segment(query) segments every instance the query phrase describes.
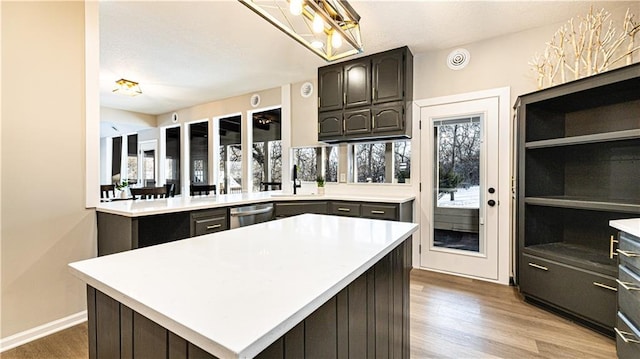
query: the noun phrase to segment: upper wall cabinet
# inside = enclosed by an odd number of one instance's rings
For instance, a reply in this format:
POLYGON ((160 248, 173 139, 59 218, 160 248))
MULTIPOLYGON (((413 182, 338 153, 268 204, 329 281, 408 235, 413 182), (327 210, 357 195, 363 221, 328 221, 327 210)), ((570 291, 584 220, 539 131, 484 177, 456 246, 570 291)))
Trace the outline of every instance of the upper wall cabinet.
POLYGON ((366 57, 318 68, 318 85, 319 89, 318 108, 318 140, 328 142, 389 138, 411 138, 411 112, 413 68, 413 56, 407 46, 366 57))

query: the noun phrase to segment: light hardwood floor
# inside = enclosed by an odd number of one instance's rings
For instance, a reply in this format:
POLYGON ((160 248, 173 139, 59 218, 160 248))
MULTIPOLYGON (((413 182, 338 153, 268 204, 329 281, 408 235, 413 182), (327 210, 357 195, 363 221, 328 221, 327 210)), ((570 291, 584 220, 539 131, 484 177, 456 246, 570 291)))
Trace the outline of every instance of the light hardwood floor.
MULTIPOLYGON (((432 358, 476 358, 487 359, 498 358, 513 359, 536 358, 616 358, 614 340, 598 334, 548 312, 523 302, 515 288, 469 279, 418 270, 413 270, 411 278, 411 357, 415 359, 432 358)), ((85 323, 0 354, 1 359, 87 359, 87 327, 85 323)))

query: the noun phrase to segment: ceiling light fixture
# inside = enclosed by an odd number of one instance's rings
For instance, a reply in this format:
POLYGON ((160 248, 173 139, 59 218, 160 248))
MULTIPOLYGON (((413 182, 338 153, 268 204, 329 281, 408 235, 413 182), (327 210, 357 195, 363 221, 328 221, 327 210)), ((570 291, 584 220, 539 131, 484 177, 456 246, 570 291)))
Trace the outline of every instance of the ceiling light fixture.
POLYGON ((363 52, 359 23, 360 17, 346 0, 238 0, 243 4, 288 35, 327 61, 332 61, 363 52))
POLYGON ((139 84, 136 82, 124 79, 119 79, 121 80, 116 81, 116 85, 113 91, 115 93, 130 96, 136 96, 142 94, 139 84))

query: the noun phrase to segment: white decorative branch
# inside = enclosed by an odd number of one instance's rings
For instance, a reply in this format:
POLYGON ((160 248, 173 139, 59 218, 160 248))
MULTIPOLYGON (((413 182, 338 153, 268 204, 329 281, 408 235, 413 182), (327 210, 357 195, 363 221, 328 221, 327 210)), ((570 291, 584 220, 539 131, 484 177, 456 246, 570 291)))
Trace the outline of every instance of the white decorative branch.
POLYGON ((636 46, 635 37, 640 31, 640 23, 635 22, 633 15, 628 8, 622 23, 622 31, 617 32, 610 18, 611 14, 604 9, 596 12, 591 7, 589 13, 583 18, 578 16, 578 21, 571 19, 557 30, 549 41, 542 55, 536 53, 529 64, 536 73, 538 89, 588 76, 609 70, 611 66, 624 59, 627 65, 634 63, 634 54, 640 50, 640 46, 636 46))

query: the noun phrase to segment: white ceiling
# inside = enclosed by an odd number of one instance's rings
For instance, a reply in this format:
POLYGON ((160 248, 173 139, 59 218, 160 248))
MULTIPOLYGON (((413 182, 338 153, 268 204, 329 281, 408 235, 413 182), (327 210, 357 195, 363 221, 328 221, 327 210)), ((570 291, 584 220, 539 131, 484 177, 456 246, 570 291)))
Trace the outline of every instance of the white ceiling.
MULTIPOLYGON (((165 113, 199 104, 308 79, 314 78, 318 67, 326 64, 323 60, 288 37, 238 2, 233 0, 210 1, 101 1, 100 6, 100 81, 102 106, 155 115, 165 113), (114 81, 123 78, 139 82, 143 92, 139 97, 129 97, 112 94, 114 81)), ((361 29, 366 55, 408 44, 414 54, 435 50, 455 47, 548 24, 563 22, 576 15, 586 13, 592 4, 597 9, 632 5, 636 2, 550 1, 406 1, 350 0, 351 4, 361 16, 361 29)))

